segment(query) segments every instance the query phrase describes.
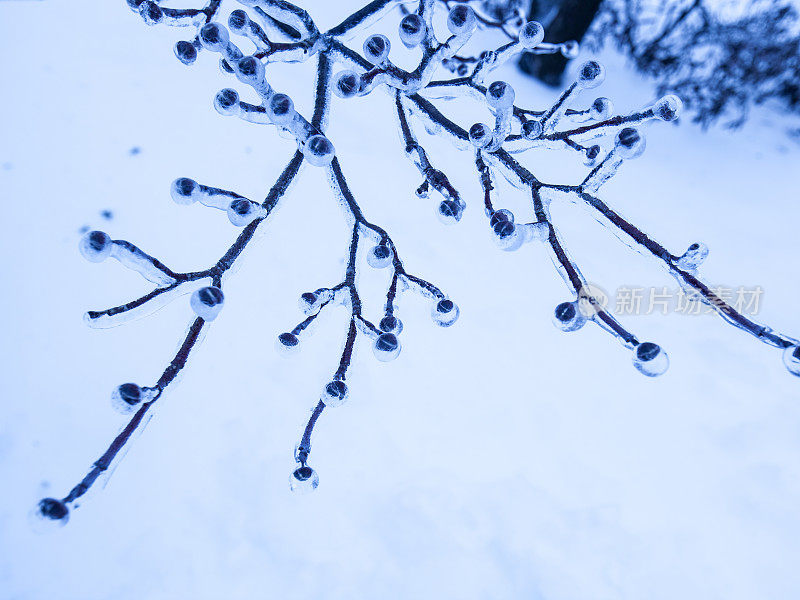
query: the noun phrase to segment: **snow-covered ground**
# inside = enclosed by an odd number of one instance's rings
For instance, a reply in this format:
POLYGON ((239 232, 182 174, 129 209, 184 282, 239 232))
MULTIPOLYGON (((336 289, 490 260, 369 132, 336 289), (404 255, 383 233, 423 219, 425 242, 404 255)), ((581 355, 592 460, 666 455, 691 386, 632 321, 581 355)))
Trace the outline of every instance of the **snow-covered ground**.
MULTIPOLYGON (((298 498, 287 490, 294 446, 322 385, 336 367, 347 315, 342 307, 330 311, 292 359, 277 356, 274 337, 299 322, 298 294, 340 281, 349 231, 321 170, 309 166, 226 287, 226 305, 178 384, 161 399, 154 418, 104 488, 88 495, 67 526, 51 535, 32 534, 25 515, 42 495, 61 495, 80 479, 126 420, 109 407, 109 391, 123 381, 154 382, 172 355, 192 316, 185 297, 150 317, 112 330, 89 330, 81 321, 83 311, 122 303, 150 289, 145 281, 111 261, 98 265, 83 262, 76 249, 82 227, 100 228, 138 245, 180 271, 213 265, 236 234, 222 213, 198 206, 182 207, 169 200, 169 183, 181 175, 260 199, 289 159, 294 145, 268 129, 221 117, 210 107, 214 92, 231 84, 207 53, 190 69, 173 58, 171 46, 184 32, 146 26, 121 2, 47 2, 0 2, 0 169, 3 335, 0 394, 0 599, 437 598, 618 599, 779 599, 800 597, 800 382, 781 365, 780 353, 711 316, 657 315, 622 317, 641 338, 658 342, 670 353, 672 368, 663 378, 645 379, 630 364, 630 353, 594 326, 566 335, 549 323, 553 306, 570 297, 541 247, 530 245, 511 255, 497 250, 488 233, 471 156, 419 131, 423 142, 469 203, 463 222, 447 229, 435 219, 435 200, 414 197, 419 175, 403 155, 388 94, 335 102, 329 134, 366 216, 390 230, 409 270, 438 284, 462 307, 457 326, 444 330, 431 323, 428 302, 408 293, 400 298, 403 352, 394 363, 378 363, 362 342, 349 378, 352 399, 342 408, 325 412, 315 433, 312 461, 322 480, 316 493, 298 498)), ((602 189, 602 198, 675 252, 698 240, 712 248, 702 274, 714 285, 763 287, 760 320, 798 336, 797 175, 800 150, 784 133, 780 116, 760 112, 741 133, 656 124, 648 129, 648 150, 602 189)), ((569 247, 588 278, 610 292, 623 286, 676 286, 655 261, 633 253, 578 207, 553 208, 569 247)), ((607 82, 599 91, 625 113, 651 101, 651 88, 610 53, 607 82)), ((304 115, 311 111, 313 64, 270 69, 273 87, 290 93, 304 115)), ((525 162, 546 181, 578 182, 586 172, 568 152, 531 154, 525 162)), ((520 103, 545 108, 556 94, 507 68, 497 75, 513 83, 520 103)), ((305 3, 323 29, 358 7, 358 1, 316 2, 305 3)), ((363 270, 367 316, 378 317, 384 273, 363 270)), ((499 204, 527 216, 527 196, 505 186, 499 204)), ((457 104, 447 110, 466 126, 488 113, 457 104)), ((393 31, 396 16, 380 24, 393 31)))

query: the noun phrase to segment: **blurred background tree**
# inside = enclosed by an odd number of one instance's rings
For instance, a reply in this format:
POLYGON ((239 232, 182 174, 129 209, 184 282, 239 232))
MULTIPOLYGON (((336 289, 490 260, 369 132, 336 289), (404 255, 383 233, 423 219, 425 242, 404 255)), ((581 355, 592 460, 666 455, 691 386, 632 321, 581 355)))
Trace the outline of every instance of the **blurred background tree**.
MULTIPOLYGON (((706 126, 721 120, 728 127, 740 127, 746 120, 752 106, 772 101, 791 113, 800 113, 800 20, 796 3, 792 0, 740 0, 728 2, 713 2, 709 0, 605 0, 601 2, 572 0, 533 0, 530 7, 531 15, 542 20, 548 31, 547 41, 555 42, 586 37, 585 41, 594 51, 610 42, 626 55, 638 70, 653 79, 658 93, 675 93, 683 99, 694 121, 706 126), (572 24, 569 32, 564 28, 567 23, 572 24)), ((519 67, 550 85, 559 85, 568 60, 562 57, 539 56, 522 56, 519 67)))

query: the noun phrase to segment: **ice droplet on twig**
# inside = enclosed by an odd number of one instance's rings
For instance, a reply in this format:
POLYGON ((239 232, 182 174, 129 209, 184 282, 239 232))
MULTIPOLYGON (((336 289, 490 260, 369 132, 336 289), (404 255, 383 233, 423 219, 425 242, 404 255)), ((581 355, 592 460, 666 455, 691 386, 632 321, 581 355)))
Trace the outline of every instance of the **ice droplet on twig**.
POLYGON ((644 342, 637 345, 633 351, 633 363, 637 370, 649 377, 654 377, 659 376, 665 373, 669 366, 669 358, 665 351, 657 344, 650 342, 644 342))
POLYGON ((217 317, 222 308, 224 301, 224 295, 221 289, 215 286, 208 286, 195 291, 192 295, 190 301, 190 306, 197 316, 207 321, 212 321, 217 317))
POLYGON ((325 386, 319 399, 328 407, 337 407, 343 405, 347 399, 349 391, 347 385, 342 381, 337 379, 330 382, 325 386))
POLYGON ((373 351, 376 358, 383 362, 387 362, 397 358, 400 352, 401 348, 400 342, 395 334, 384 332, 377 337, 373 346, 373 351))
POLYGON ((583 327, 586 321, 585 316, 579 308, 576 302, 563 302, 556 306, 553 316, 553 322, 556 327, 562 331, 567 332, 575 331, 583 327))
POLYGON ((800 377, 800 344, 795 346, 792 346, 785 349, 783 355, 783 361, 789 372, 796 376, 800 377))
POLYGON ((290 490, 295 493, 304 494, 308 493, 316 489, 319 484, 319 477, 316 471, 307 465, 303 465, 294 470, 290 477, 290 490))
POLYGON ((435 322, 442 327, 448 327, 454 324, 460 315, 460 309, 452 300, 444 298, 437 301, 432 308, 432 317, 435 322))

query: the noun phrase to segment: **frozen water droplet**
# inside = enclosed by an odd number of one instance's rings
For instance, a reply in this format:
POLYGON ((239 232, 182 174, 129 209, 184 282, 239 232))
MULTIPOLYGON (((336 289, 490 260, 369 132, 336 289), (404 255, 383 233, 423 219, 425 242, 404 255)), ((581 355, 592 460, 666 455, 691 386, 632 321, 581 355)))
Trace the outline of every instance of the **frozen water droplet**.
POLYGON ((228 26, 234 33, 244 33, 245 29, 248 25, 250 21, 247 14, 244 10, 236 9, 229 15, 228 26))
POLYGON ((277 337, 276 346, 280 354, 287 356, 294 354, 299 350, 299 338, 293 333, 285 332, 287 333, 282 333, 277 337))
POLYGON ((558 329, 565 332, 570 332, 578 330, 584 325, 586 321, 585 317, 578 307, 576 302, 564 302, 556 306, 553 316, 553 322, 558 329))
POLYGON ((33 529, 39 533, 44 533, 65 526, 69 520, 69 509, 65 503, 60 500, 53 498, 45 498, 40 500, 34 509, 30 512, 30 523, 33 529))
POLYGON ((601 147, 598 145, 593 145, 586 149, 585 153, 584 164, 588 166, 595 166, 599 161, 601 151, 601 147))
POLYGON ((295 113, 293 102, 288 95, 280 93, 276 93, 271 98, 266 107, 268 117, 277 125, 286 126, 292 121, 295 113))
POLYGON ((235 66, 237 78, 244 83, 251 85, 257 84, 264 79, 265 72, 265 68, 261 60, 253 56, 247 56, 238 61, 235 66))
POLYGON ((633 159, 638 157, 644 152, 646 145, 645 138, 636 128, 628 127, 623 129, 617 134, 615 148, 619 156, 625 159, 633 159))
POLYGON ((214 99, 214 108, 221 114, 227 116, 236 115, 239 111, 239 96, 237 92, 230 88, 226 88, 217 93, 214 99))
POLYGON ((379 327, 382 331, 398 335, 402 332, 403 324, 401 320, 393 315, 386 315, 380 320, 379 327))
POLYGON ((683 106, 683 102, 678 96, 672 95, 666 95, 658 100, 652 107, 655 116, 659 119, 667 122, 676 120, 680 116, 683 106))
POLYGON ((337 407, 342 405, 348 399, 348 389, 344 381, 339 380, 335 380, 328 383, 323 390, 320 399, 327 407, 337 407))
POLYGON ((81 238, 79 245, 79 250, 82 256, 87 260, 91 262, 102 262, 111 254, 113 247, 113 243, 110 237, 105 232, 99 231, 90 231, 81 238))
POLYGON ((526 139, 533 140, 539 138, 543 130, 543 126, 539 120, 529 120, 522 124, 521 130, 522 134, 526 139))
POLYGON ((391 49, 391 44, 389 40, 385 35, 379 34, 368 36, 363 45, 363 50, 366 60, 375 65, 379 65, 387 59, 391 49))
POLYGON ((463 213, 463 205, 456 200, 448 199, 449 200, 444 200, 439 204, 438 213, 440 220, 445 224, 449 225, 454 224, 461 220, 463 213))
POLYGON ((183 64, 190 65, 196 61, 197 57, 197 50, 191 42, 185 41, 178 41, 173 48, 176 56, 183 64))
POLYGON ((783 360, 786 367, 793 375, 800 377, 800 345, 792 346, 785 349, 783 355, 783 360))
POLYGON ((304 156, 309 163, 315 166, 328 166, 332 161, 335 154, 335 150, 333 144, 325 136, 317 134, 310 137, 304 147, 304 156))
POLYGON ((573 40, 565 42, 560 45, 560 50, 563 56, 568 59, 576 59, 580 52, 580 46, 578 42, 573 40))
POLYGON ((146 0, 139 5, 139 14, 147 25, 153 26, 161 22, 164 17, 164 13, 158 5, 149 0, 146 0))
POLYGON ((591 89, 600 85, 603 81, 605 77, 605 69, 598 61, 590 60, 581 65, 578 72, 577 84, 584 89, 591 89))
POLYGON ((245 198, 239 198, 232 201, 228 207, 227 214, 230 221, 234 226, 240 227, 244 227, 250 224, 250 223, 264 214, 261 205, 255 203, 245 198))
POLYGON ((641 373, 649 377, 655 377, 664 374, 667 370, 669 366, 669 360, 668 356, 659 345, 651 342, 644 342, 637 345, 633 352, 633 364, 641 373))
POLYGON ((472 8, 465 4, 458 4, 451 9, 448 15, 447 22, 447 26, 450 32, 454 35, 463 35, 471 33, 475 28, 477 24, 477 20, 474 12, 472 8))
POLYGON ((217 52, 222 52, 227 48, 229 41, 229 34, 227 29, 221 24, 212 22, 205 25, 200 29, 199 35, 202 45, 209 50, 217 52))
POLYGON ((440 299, 432 308, 432 317, 435 322, 442 327, 448 327, 454 324, 460 315, 459 307, 450 299, 440 299))
POLYGON ((543 41, 545 34, 544 27, 539 22, 533 21, 529 21, 519 30, 519 42, 527 49, 531 49, 539 45, 543 41))
POLYGON ((393 260, 393 253, 390 247, 385 244, 379 244, 375 246, 368 252, 367 259, 368 264, 374 268, 384 268, 390 266, 393 260))
POLYGON ((408 48, 412 48, 417 46, 424 40, 426 33, 426 28, 423 18, 416 14, 409 14, 402 19, 399 26, 399 36, 403 44, 408 48))
POLYGON ((488 126, 482 123, 476 123, 469 129, 469 138, 471 143, 477 148, 484 148, 492 141, 492 129, 488 126))
POLYGON ((678 259, 678 266, 683 269, 693 271, 697 269, 705 260, 709 253, 708 247, 702 243, 697 242, 690 245, 686 252, 678 259))
POLYGON ((117 411, 123 414, 131 414, 143 401, 147 395, 145 391, 138 385, 134 383, 126 383, 117 387, 113 392, 111 396, 111 403, 113 408, 117 411))
POLYGON ((377 359, 383 362, 387 362, 393 360, 399 355, 401 348, 400 342, 394 333, 382 333, 377 338, 373 347, 373 351, 377 359))
POLYGON ((609 118, 613 110, 612 102, 607 97, 597 97, 589 108, 590 116, 595 120, 603 120, 609 118))
POLYGON ((196 199, 195 195, 199 190, 199 186, 196 181, 185 177, 175 179, 171 186, 170 193, 173 200, 176 204, 187 205, 192 204, 196 199))
POLYGON ((220 288, 213 286, 208 286, 195 291, 192 295, 190 301, 191 308, 197 316, 207 321, 212 321, 217 317, 222 308, 224 301, 224 294, 220 288))
POLYGON ((515 91, 511 85, 503 81, 495 81, 488 86, 486 93, 486 99, 489 106, 496 110, 501 110, 510 108, 514 104, 515 96, 515 91))
POLYGON ((290 490, 295 493, 306 494, 316 489, 319 484, 319 477, 316 471, 307 465, 303 465, 294 470, 290 477, 290 490))
POLYGON ((349 70, 345 70, 338 73, 335 77, 333 83, 333 90, 336 95, 341 98, 350 98, 358 94, 361 86, 361 78, 355 71, 349 70))

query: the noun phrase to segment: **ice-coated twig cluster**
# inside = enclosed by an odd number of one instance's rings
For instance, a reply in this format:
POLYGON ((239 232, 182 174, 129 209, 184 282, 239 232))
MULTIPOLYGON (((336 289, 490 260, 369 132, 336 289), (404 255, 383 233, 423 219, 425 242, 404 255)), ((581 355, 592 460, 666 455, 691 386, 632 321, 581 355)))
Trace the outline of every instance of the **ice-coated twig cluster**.
POLYGON ((35 512, 41 522, 64 524, 70 508, 111 466, 160 396, 185 366, 203 331, 224 306, 224 278, 289 188, 304 162, 327 170, 333 191, 343 207, 351 232, 343 281, 300 295, 300 305, 307 318, 275 340, 281 352, 296 349, 308 325, 332 304, 342 303, 351 311, 343 350, 329 382, 324 386, 295 450, 296 468, 290 476, 291 489, 304 492, 318 487, 318 475, 309 464, 313 428, 326 408, 341 405, 348 397, 347 373, 358 334, 370 340, 376 357, 384 362, 399 355, 402 324, 395 314, 399 291, 414 290, 429 298, 433 320, 445 328, 457 320, 460 308, 437 286, 407 271, 389 232, 367 220, 349 187, 334 144, 325 134, 334 96, 345 99, 371 94, 378 87, 392 94, 404 151, 422 176, 417 195, 439 194, 438 214, 445 223, 458 223, 467 205, 464 196, 434 164, 413 129, 420 124, 472 154, 465 164, 476 172, 486 218, 499 247, 510 252, 534 241, 545 246, 569 290, 568 298, 553 310, 554 323, 565 332, 579 330, 587 321, 599 325, 631 351, 633 365, 646 376, 658 376, 668 369, 668 356, 657 344, 640 340, 602 306, 564 247, 549 211, 552 202, 571 201, 583 206, 635 249, 656 257, 684 288, 715 309, 726 321, 783 352, 787 368, 800 376, 800 349, 798 341, 748 319, 716 295, 697 275, 708 248, 696 242, 683 253, 673 254, 594 195, 628 161, 640 155, 646 147, 642 127, 654 121, 675 121, 682 106, 677 96, 667 96, 635 113, 615 116, 608 98, 580 99, 603 82, 604 68, 594 60, 582 64, 575 80, 549 109, 535 110, 517 104, 514 90, 507 82, 491 80, 492 71, 521 51, 577 53, 576 44, 545 44, 543 26, 514 14, 504 21, 492 20, 488 2, 424 0, 408 4, 394 0, 374 0, 328 31, 321 33, 307 11, 284 0, 237 0, 242 7, 231 12, 226 25, 220 22, 222 0, 212 0, 202 9, 170 9, 153 0, 127 0, 146 23, 183 26, 194 36, 175 45, 175 55, 189 65, 206 53, 217 53, 222 70, 257 91, 260 104, 244 103, 233 88, 222 89, 213 100, 218 112, 258 124, 273 125, 296 140, 298 148, 262 203, 182 177, 172 183, 171 196, 177 204, 199 204, 225 211, 231 223, 241 229, 233 244, 213 266, 201 271, 179 274, 129 242, 111 239, 105 232, 91 231, 81 240, 80 251, 91 262, 113 257, 155 285, 146 295, 122 305, 85 315, 90 326, 110 327, 153 310, 185 293, 196 316, 176 355, 153 386, 123 383, 112 394, 113 405, 133 417, 87 474, 64 498, 44 498, 35 512), (270 86, 267 74, 270 63, 314 60, 318 63, 313 114, 308 118, 296 111, 292 99, 270 86), (591 169, 577 185, 540 182, 515 156, 534 150, 557 148, 577 153, 591 169), (392 271, 381 320, 376 324, 364 317, 357 281, 359 247, 369 243, 367 265, 392 271), (408 71, 392 63, 390 42, 384 35, 367 33, 359 50, 346 44, 369 24, 394 13, 401 43, 420 52, 416 68, 408 71), (449 118, 435 102, 460 96, 471 97, 486 108, 488 122, 462 125, 449 118), (495 203, 495 182, 501 175, 530 198, 530 217, 521 219, 495 203), (500 29, 509 40, 504 46, 471 57, 457 54, 482 27, 500 29), (434 12, 446 17, 446 31, 434 31, 434 12), (249 55, 237 44, 250 44, 249 55))

